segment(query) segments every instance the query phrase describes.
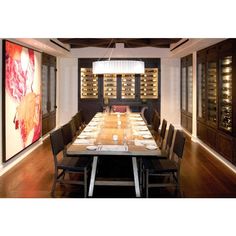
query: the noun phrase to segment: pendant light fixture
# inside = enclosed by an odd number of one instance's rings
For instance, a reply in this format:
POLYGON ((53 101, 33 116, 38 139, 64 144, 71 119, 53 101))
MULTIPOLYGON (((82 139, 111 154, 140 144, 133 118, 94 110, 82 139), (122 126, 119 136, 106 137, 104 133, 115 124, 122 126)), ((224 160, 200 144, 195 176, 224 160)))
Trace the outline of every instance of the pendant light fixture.
MULTIPOLYGON (((145 70, 145 66, 143 61, 137 60, 120 60, 114 59, 116 60, 111 60, 112 52, 113 52, 113 48, 112 47, 111 53, 108 59, 106 60, 100 60, 93 62, 92 66, 93 74, 143 74, 145 70)), ((113 38, 108 46, 109 47, 110 46, 113 40, 113 38)))

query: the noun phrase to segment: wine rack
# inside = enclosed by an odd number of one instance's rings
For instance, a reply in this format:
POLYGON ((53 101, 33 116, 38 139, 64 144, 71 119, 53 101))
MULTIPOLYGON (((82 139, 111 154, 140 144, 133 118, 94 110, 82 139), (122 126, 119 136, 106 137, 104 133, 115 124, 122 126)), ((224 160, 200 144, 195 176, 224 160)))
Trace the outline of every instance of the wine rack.
POLYGON ((219 102, 220 106, 219 127, 224 129, 230 132, 232 131, 232 56, 226 56, 220 60, 220 73, 221 85, 221 89, 219 92, 220 99, 219 102))
POLYGON ((208 90, 207 88, 208 102, 207 100, 208 106, 208 121, 216 125, 217 115, 217 63, 212 61, 210 62, 208 62, 207 75, 207 82, 208 90))
POLYGON ((103 79, 104 87, 103 89, 104 93, 104 98, 112 99, 116 99, 117 97, 117 76, 114 74, 104 74, 104 81, 103 79))
POLYGON ((146 68, 145 70, 145 74, 142 74, 140 77, 140 95, 141 99, 157 99, 158 97, 158 68, 146 68))
POLYGON ((188 85, 187 83, 188 89, 188 107, 187 111, 190 113, 192 113, 192 99, 193 93, 192 94, 193 89, 192 91, 193 81, 193 73, 192 66, 188 66, 188 85))
POLYGON ((182 103, 182 110, 186 110, 186 67, 182 67, 182 71, 181 73, 182 77, 181 81, 182 91, 182 95, 181 99, 182 103))
POLYGON ((98 76, 92 73, 92 68, 81 68, 81 99, 97 99, 98 97, 98 76))
POLYGON ((122 87, 121 91, 122 89, 121 98, 124 99, 135 99, 135 75, 131 74, 123 74, 121 78, 122 87))
POLYGON ((203 118, 207 117, 206 116, 206 105, 205 107, 206 101, 206 89, 205 82, 206 84, 205 71, 205 63, 201 62, 202 63, 198 63, 198 117, 203 118))

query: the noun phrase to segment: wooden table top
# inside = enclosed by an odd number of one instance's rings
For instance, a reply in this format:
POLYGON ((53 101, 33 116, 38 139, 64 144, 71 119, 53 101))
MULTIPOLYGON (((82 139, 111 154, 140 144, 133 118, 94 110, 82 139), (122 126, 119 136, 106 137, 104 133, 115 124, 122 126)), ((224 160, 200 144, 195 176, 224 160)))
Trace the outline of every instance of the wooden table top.
POLYGON ((155 141, 139 113, 128 113, 130 114, 122 113, 97 113, 94 117, 68 149, 67 152, 70 155, 109 156, 133 156, 137 157, 144 156, 148 156, 152 157, 157 156, 165 156, 165 154, 158 148, 154 150, 149 150, 146 145, 155 145, 155 141), (97 150, 87 150, 88 146, 98 146, 97 150), (107 151, 101 150, 105 147, 111 147, 112 150, 107 151), (126 146, 125 150, 119 150, 126 146), (145 136, 150 136, 149 138, 145 136), (117 138, 117 140, 113 139, 117 138))

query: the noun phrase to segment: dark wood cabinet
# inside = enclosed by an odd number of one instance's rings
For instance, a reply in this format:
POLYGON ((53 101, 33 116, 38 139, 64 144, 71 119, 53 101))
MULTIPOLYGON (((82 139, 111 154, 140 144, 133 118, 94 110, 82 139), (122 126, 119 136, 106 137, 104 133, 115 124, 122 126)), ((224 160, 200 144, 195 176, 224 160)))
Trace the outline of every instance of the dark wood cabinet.
POLYGON ((193 73, 192 66, 192 55, 191 55, 181 58, 181 123, 182 127, 191 133, 192 133, 192 83, 193 78, 192 73, 193 73))
POLYGON ((56 127, 56 74, 56 57, 43 53, 42 56, 42 135, 46 134, 54 128, 56 127))
POLYGON ((202 50, 197 53, 197 136, 204 142, 232 163, 236 164, 235 154, 236 150, 235 146, 236 140, 236 39, 229 39, 202 50))

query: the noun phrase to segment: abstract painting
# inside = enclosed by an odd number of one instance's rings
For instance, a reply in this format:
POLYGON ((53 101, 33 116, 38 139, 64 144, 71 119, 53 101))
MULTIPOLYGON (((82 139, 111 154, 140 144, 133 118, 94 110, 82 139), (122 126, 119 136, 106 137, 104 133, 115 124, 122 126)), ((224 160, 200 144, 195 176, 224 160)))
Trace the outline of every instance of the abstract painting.
POLYGON ((5 40, 4 49, 5 62, 3 66, 4 73, 3 74, 3 126, 3 157, 5 162, 14 156, 39 139, 41 135, 41 123, 42 125, 41 116, 41 53, 17 44, 5 40))

